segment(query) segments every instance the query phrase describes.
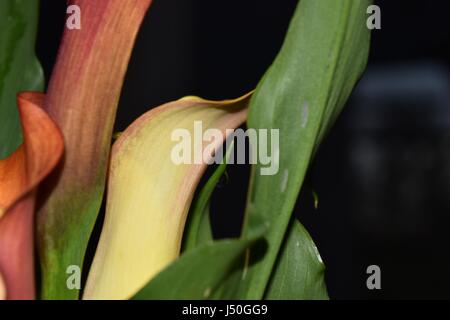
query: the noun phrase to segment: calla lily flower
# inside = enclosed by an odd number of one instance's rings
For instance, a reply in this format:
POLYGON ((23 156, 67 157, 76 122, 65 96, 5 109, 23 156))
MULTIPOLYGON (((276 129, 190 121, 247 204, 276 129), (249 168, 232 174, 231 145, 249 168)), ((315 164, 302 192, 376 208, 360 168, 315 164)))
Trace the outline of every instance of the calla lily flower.
POLYGON ((72 0, 69 4, 79 6, 81 14, 81 29, 65 30, 56 64, 49 85, 44 107, 62 130, 66 148, 65 156, 60 166, 45 182, 39 197, 43 205, 38 214, 38 237, 42 276, 42 298, 47 299, 77 299, 79 290, 69 290, 66 285, 67 276, 66 271, 71 266, 82 267, 86 248, 102 202, 114 122, 122 86, 131 53, 139 28, 152 0, 72 0))
POLYGON ((5 296, 9 299, 35 299, 34 260, 34 213, 36 189, 38 185, 53 169, 61 158, 63 151, 63 140, 60 132, 56 125, 42 109, 44 95, 37 93, 21 93, 18 98, 19 109, 23 131, 24 142, 17 151, 7 158, 0 161, 0 299, 5 296))
POLYGON ((179 256, 186 217, 196 188, 215 150, 221 147, 230 130, 238 127, 246 120, 247 108, 251 93, 239 99, 216 102, 203 100, 195 97, 188 97, 162 106, 152 110, 133 123, 114 144, 111 159, 105 222, 94 260, 89 275, 84 294, 84 299, 129 299, 154 276, 179 256), (210 143, 190 141, 189 146, 193 150, 199 147, 204 158, 201 163, 176 164, 171 156, 176 145, 172 139, 174 131, 180 129, 194 137, 195 125, 200 120, 206 133, 208 129, 220 130, 222 138, 212 139, 210 143))

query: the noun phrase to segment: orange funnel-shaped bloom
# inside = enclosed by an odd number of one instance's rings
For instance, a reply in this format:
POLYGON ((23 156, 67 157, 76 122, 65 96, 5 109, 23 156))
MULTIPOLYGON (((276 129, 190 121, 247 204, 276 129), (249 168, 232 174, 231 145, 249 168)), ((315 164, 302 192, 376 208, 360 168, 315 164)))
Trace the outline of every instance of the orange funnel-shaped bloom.
POLYGON ((36 189, 38 185, 51 171, 57 164, 63 153, 63 140, 60 132, 56 125, 41 108, 44 98, 44 94, 34 93, 24 93, 19 95, 18 100, 24 138, 24 142, 16 152, 6 159, 0 161, 0 299, 34 299, 35 295, 34 266, 34 210, 36 189))

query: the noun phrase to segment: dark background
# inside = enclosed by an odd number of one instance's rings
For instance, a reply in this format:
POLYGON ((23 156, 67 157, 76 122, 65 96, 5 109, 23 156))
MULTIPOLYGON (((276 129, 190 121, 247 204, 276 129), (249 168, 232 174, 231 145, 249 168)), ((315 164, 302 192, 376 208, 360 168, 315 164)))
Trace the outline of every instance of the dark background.
MULTIPOLYGON (((321 148, 307 178, 295 212, 310 232, 318 247, 327 267, 327 281, 330 297, 336 299, 449 298, 450 276, 449 227, 450 217, 450 79, 449 73, 450 51, 450 3, 444 0, 420 1, 386 1, 376 1, 382 10, 382 30, 373 31, 372 51, 367 71, 342 115, 321 148), (369 291, 366 286, 366 268, 371 264, 380 265, 382 274, 382 290, 369 291), (319 209, 313 207, 313 190, 319 195, 319 209)), ((200 0, 155 0, 140 33, 126 79, 118 113, 117 131, 122 130, 147 110, 160 104, 192 94, 212 99, 235 98, 253 89, 278 52, 297 1, 235 0, 222 1, 200 0)), ((217 237, 238 235, 241 214, 244 208, 249 168, 245 166, 230 166, 227 178, 221 182, 214 196, 212 207, 214 228, 217 237)), ((41 19, 37 51, 49 79, 65 21, 66 0, 41 0, 41 19)))

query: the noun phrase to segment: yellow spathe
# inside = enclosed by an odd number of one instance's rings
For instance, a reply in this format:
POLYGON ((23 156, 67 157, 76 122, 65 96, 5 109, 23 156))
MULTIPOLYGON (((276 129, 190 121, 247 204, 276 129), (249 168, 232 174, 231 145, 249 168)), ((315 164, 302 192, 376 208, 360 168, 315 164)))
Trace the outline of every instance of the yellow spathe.
MULTIPOLYGON (((151 110, 136 121, 123 133, 113 146, 109 177, 106 216, 96 254, 88 278, 83 299, 129 299, 154 276, 179 256, 185 221, 196 188, 203 173, 207 164, 186 164, 176 165, 171 158, 172 149, 178 143, 171 140, 172 132, 177 129, 187 129, 194 136, 194 123, 201 120, 204 130, 212 128, 221 130, 225 136, 225 130, 237 128, 246 120, 247 108, 251 93, 240 99, 215 102, 194 97, 187 97, 151 110)), ((224 141, 214 141, 217 148, 221 146, 224 141)))

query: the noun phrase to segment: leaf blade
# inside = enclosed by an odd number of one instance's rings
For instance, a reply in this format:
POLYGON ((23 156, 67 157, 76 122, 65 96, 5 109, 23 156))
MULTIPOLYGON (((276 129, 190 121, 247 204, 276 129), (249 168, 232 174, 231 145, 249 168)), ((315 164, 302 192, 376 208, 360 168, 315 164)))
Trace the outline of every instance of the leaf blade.
POLYGON ((216 187, 226 170, 227 165, 227 161, 234 149, 233 144, 232 144, 226 152, 225 158, 226 160, 220 164, 200 192, 197 198, 194 200, 191 211, 188 218, 189 220, 185 232, 184 248, 183 251, 188 251, 198 246, 198 245, 213 241, 213 236, 210 223, 210 211, 209 209, 211 198, 216 187))
POLYGON ((0 159, 8 158, 19 146, 23 140, 19 114, 16 105, 16 94, 22 91, 42 91, 44 88, 44 78, 42 69, 36 56, 34 49, 37 31, 37 27, 39 11, 39 0, 21 0, 17 1, 5 0, 0 2, 0 159))
POLYGON ((160 273, 133 297, 134 300, 169 299, 178 299, 185 300, 192 299, 196 300, 205 299, 216 296, 216 291, 220 290, 224 280, 233 273, 233 269, 243 256, 249 246, 253 244, 255 240, 224 240, 199 246, 188 252, 160 273))
POLYGON ((329 128, 344 105, 354 86, 364 70, 368 54, 370 39, 370 33, 365 24, 366 8, 372 1, 368 0, 359 1, 351 0, 336 1, 332 0, 301 0, 298 6, 281 52, 259 85, 251 102, 248 121, 249 127, 257 129, 280 129, 280 143, 278 151, 280 157, 278 174, 271 176, 259 176, 260 164, 253 166, 247 206, 244 236, 248 237, 265 225, 269 224, 269 231, 266 238, 269 244, 269 249, 266 257, 251 268, 246 290, 248 299, 261 299, 267 287, 283 239, 287 230, 293 209, 308 167, 317 148, 329 128))
POLYGON ((310 235, 298 220, 294 220, 290 227, 287 237, 282 249, 264 299, 283 300, 327 300, 328 296, 324 278, 325 267, 318 251, 310 235))

